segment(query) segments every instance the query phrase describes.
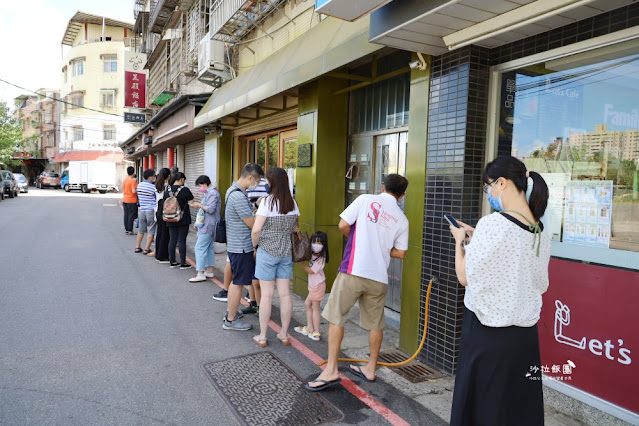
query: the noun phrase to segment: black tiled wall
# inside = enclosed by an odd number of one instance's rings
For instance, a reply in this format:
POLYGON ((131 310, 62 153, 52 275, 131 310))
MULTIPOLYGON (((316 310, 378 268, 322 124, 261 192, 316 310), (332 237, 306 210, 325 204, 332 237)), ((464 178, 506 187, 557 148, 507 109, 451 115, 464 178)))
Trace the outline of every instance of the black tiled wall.
MULTIPOLYGON (((435 58, 432 63, 426 174, 424 233, 423 277, 422 300, 425 300, 426 287, 431 276, 438 277, 432 288, 429 316, 429 330, 427 344, 420 357, 430 364, 450 373, 454 372, 461 330, 462 303, 464 291, 456 279, 454 263, 454 245, 447 223, 443 219, 443 214, 450 214, 469 223, 476 223, 480 209, 480 180, 484 159, 488 81, 489 50, 472 46, 435 58)), ((424 326, 424 309, 422 308, 420 322, 424 326)))
POLYGON ((474 46, 467 47, 433 58, 431 69, 431 86, 429 104, 424 226, 420 328, 424 326, 426 289, 431 276, 437 276, 438 282, 433 285, 428 316, 428 335, 427 342, 419 357, 423 361, 451 374, 455 372, 460 340, 464 291, 457 281, 454 265, 454 243, 442 214, 451 214, 470 224, 475 224, 481 212, 481 175, 484 163, 488 100, 489 66, 510 61, 639 25, 639 2, 579 22, 489 50, 474 46))

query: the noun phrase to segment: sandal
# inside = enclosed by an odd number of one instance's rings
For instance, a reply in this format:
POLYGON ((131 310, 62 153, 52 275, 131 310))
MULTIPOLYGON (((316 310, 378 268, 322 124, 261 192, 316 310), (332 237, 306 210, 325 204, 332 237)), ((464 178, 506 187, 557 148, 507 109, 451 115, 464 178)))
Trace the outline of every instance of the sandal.
POLYGON ((299 326, 298 326, 294 328, 294 331, 303 335, 308 336, 312 333, 308 331, 306 326, 301 327, 299 326))
POLYGON ((135 251, 135 253, 141 253, 143 250, 140 248, 136 248, 135 251))
POLYGON ((151 250, 144 249, 143 252, 144 254, 148 256, 151 252, 151 250))
POLYGON ((290 346, 291 344, 288 336, 286 337, 282 337, 278 335, 277 334, 277 339, 281 342, 283 346, 290 346))
POLYGON ((260 339, 260 336, 258 335, 253 337, 253 341, 260 347, 262 348, 266 348, 268 345, 268 341, 265 339, 260 339))
POLYGON ((308 336, 311 340, 315 341, 319 341, 321 336, 319 332, 311 332, 313 333, 309 333, 308 336))

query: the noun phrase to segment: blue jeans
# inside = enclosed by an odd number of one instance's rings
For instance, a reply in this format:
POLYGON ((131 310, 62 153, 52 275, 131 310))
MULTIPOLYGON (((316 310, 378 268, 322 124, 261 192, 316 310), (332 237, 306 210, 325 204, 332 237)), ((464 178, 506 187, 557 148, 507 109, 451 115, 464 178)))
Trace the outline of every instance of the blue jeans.
POLYGON ((293 264, 291 256, 281 257, 283 258, 272 256, 260 247, 257 249, 255 276, 259 279, 265 281, 274 281, 277 279, 291 279, 293 271, 293 264))
POLYGON ((203 271, 209 266, 214 266, 215 262, 215 256, 213 244, 214 240, 212 235, 207 234, 199 234, 196 244, 194 249, 196 258, 196 267, 197 271, 203 271))

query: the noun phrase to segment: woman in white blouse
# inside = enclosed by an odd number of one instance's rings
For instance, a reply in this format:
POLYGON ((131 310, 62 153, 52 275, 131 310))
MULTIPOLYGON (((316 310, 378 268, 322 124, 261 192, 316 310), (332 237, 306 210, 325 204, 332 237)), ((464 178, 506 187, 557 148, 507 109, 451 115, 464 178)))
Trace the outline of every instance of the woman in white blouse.
POLYGON ((480 219, 475 229, 458 220, 461 228, 449 227, 455 239, 455 266, 458 279, 465 288, 464 311, 459 359, 452 406, 451 425, 543 425, 544 420, 540 354, 537 328, 542 302, 542 294, 548 289, 548 265, 550 257, 550 237, 540 221, 546 209, 548 201, 548 186, 538 173, 527 171, 522 161, 510 156, 502 156, 487 165, 483 175, 484 188, 491 206, 496 212, 480 219))

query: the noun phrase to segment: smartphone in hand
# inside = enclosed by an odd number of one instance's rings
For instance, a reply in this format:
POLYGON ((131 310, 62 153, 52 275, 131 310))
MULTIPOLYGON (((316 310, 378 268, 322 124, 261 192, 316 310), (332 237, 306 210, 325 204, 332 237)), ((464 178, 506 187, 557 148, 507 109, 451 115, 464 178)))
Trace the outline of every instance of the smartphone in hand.
POLYGON ((449 224, 457 228, 460 228, 460 226, 452 215, 446 215, 446 213, 443 217, 449 224))

